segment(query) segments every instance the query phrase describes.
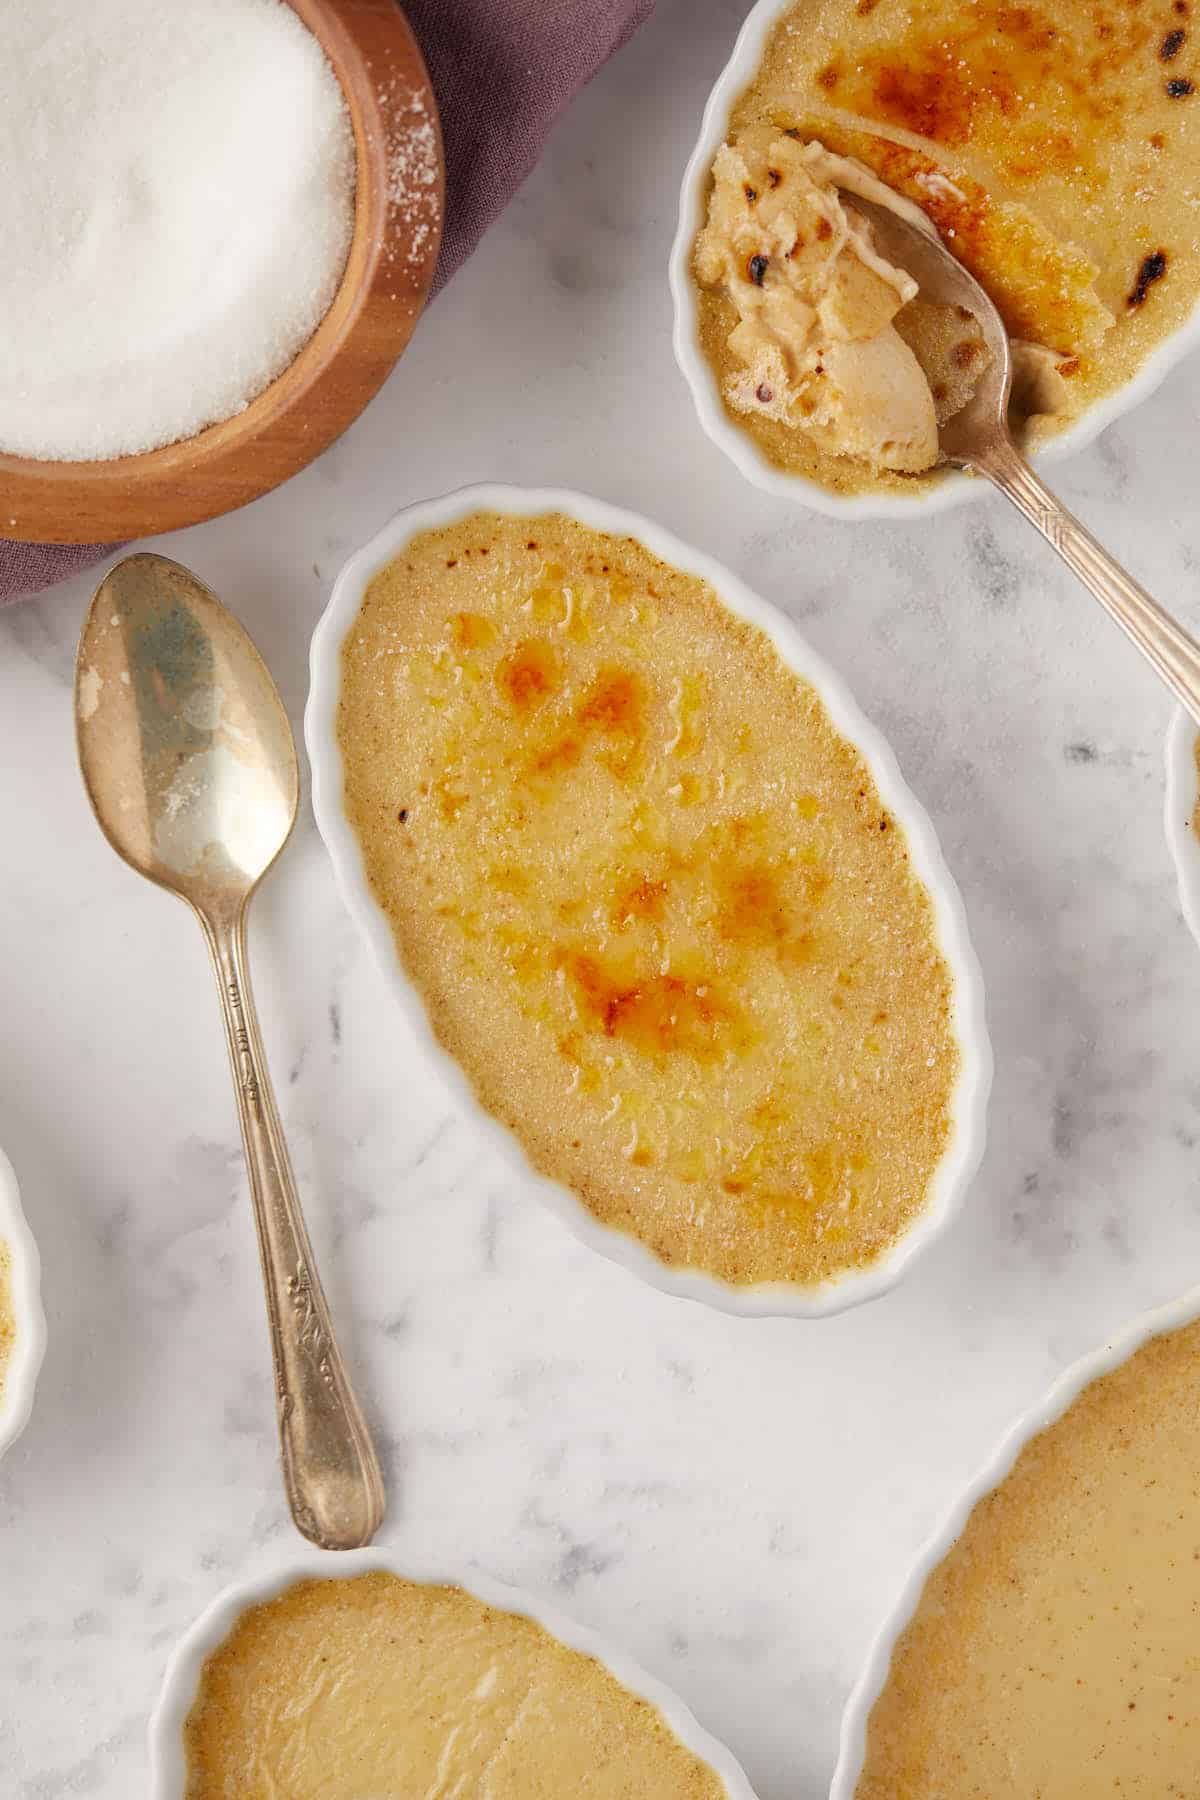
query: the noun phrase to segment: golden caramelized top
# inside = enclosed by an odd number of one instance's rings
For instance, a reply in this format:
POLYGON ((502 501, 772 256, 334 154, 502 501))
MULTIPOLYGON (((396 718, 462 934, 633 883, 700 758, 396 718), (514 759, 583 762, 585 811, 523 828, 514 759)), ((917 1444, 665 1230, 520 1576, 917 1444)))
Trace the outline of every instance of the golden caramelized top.
MULTIPOLYGON (((1057 353, 1071 404, 1036 429, 1057 430, 1128 379, 1160 342, 1188 317, 1200 296, 1200 100, 1191 0, 797 0, 772 33, 758 75, 734 107, 729 136, 763 121, 858 159, 895 190, 922 207, 995 300, 1012 335, 1057 353)), ((731 309, 704 295, 702 333, 709 356, 721 366, 720 334, 731 309)), ((829 485, 899 487, 898 478, 805 466, 829 485)), ((754 419, 755 433, 773 459, 794 467, 798 455, 769 420, 754 419)))
POLYGON ((564 1645, 531 1619, 489 1607, 459 1588, 413 1583, 384 1571, 346 1579, 306 1580, 247 1610, 205 1665, 185 1731, 188 1770, 186 1800, 391 1800, 459 1796, 490 1800, 536 1800, 584 1793, 599 1800, 727 1800, 725 1781, 682 1744, 658 1709, 620 1684, 599 1662, 564 1645))
POLYGON ((1117 1370, 1087 1386, 1062 1417, 1029 1444, 998 1488, 977 1504, 959 1539, 929 1578, 911 1623, 897 1644, 887 1681, 871 1715, 858 1800, 938 1795, 939 1800, 998 1800, 999 1795, 1061 1800, 1189 1800, 1200 1791, 1200 1552, 1196 1526, 1200 1481, 1200 1325, 1153 1339, 1117 1370))
POLYGON ((765 634, 731 616, 702 581, 663 564, 633 540, 607 537, 567 518, 482 515, 418 537, 371 585, 345 645, 338 731, 346 772, 345 802, 374 889, 440 1038, 539 1169, 573 1188, 598 1219, 632 1234, 668 1264, 697 1266, 730 1281, 816 1284, 877 1259, 920 1213, 946 1142, 958 1053, 950 1022, 951 980, 937 945, 931 905, 859 753, 834 730, 815 691, 786 667, 765 634))

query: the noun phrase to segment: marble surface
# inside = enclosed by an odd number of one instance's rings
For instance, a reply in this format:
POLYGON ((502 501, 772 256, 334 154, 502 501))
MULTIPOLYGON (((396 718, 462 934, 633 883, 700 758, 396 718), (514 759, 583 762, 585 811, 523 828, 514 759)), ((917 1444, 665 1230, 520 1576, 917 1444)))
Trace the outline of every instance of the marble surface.
MULTIPOLYGON (((999 1434, 1066 1362, 1200 1272, 1200 959, 1180 920, 1160 821, 1165 698, 1118 636, 998 499, 926 524, 846 526, 792 509, 747 487, 699 433, 670 357, 665 265, 679 176, 703 100, 744 10, 729 0, 661 0, 654 21, 582 97, 515 206, 433 309, 382 396, 335 450, 279 494, 169 544, 234 604, 255 634, 299 723, 309 634, 340 561, 407 499, 483 477, 566 483, 645 511, 726 561, 796 619, 891 739, 960 880, 988 985, 997 1067, 987 1159, 961 1222, 893 1295, 832 1322, 739 1322, 657 1294, 581 1247, 501 1170, 419 1062, 342 910, 308 812, 254 916, 253 966, 286 1123, 332 1300, 383 1446, 392 1496, 385 1541, 525 1584, 622 1643, 734 1747, 764 1800, 812 1800, 826 1792, 843 1698, 914 1551, 999 1434)), ((0 616, 0 1127, 43 1250, 50 1345, 32 1425, 0 1470, 0 1793, 13 1800, 145 1793, 145 1725, 170 1645, 222 1585, 285 1558, 295 1542, 281 1501, 259 1281, 224 1052, 201 939, 184 909, 124 870, 93 827, 74 764, 69 685, 86 581, 0 616)), ((1068 499, 1164 599, 1198 624, 1194 462, 1200 371, 1196 361, 1093 449, 1054 473, 1068 499)))

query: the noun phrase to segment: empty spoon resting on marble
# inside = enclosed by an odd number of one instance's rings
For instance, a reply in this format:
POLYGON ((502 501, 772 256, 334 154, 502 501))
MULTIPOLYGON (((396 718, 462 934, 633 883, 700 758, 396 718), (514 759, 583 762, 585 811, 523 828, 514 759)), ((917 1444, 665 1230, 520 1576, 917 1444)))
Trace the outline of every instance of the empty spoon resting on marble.
POLYGON ((266 1064, 249 980, 245 927, 248 901, 290 836, 298 805, 298 763, 290 725, 271 676, 239 622, 193 573, 164 557, 142 553, 125 558, 100 582, 84 625, 78 652, 75 698, 80 766, 97 820, 113 848, 135 870, 188 902, 201 924, 218 981, 257 1225, 273 1358, 284 1481, 294 1521, 304 1536, 327 1550, 349 1549, 369 1543, 383 1517, 384 1491, 378 1460, 338 1349, 303 1218, 266 1064))
POLYGON ((1041 481, 1014 441, 1007 421, 1013 363, 1008 335, 996 307, 981 286, 939 239, 882 205, 848 194, 849 202, 867 217, 882 256, 914 276, 924 300, 963 307, 977 319, 990 357, 973 396, 961 410, 942 425, 939 435, 941 462, 986 476, 1035 526, 1134 643, 1195 721, 1200 725, 1200 646, 1104 549, 1041 481))

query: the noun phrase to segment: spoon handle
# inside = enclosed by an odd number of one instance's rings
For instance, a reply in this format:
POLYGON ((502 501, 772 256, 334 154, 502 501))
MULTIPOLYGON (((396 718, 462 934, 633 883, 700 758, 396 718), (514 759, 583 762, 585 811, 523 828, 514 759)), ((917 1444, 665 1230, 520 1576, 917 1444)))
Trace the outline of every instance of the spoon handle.
POLYGON ((257 1228, 273 1359, 285 1490, 296 1526, 307 1539, 327 1550, 350 1550, 369 1543, 382 1519, 385 1501, 382 1476, 369 1433, 338 1349, 304 1221, 266 1063, 249 979, 244 905, 227 917, 200 917, 218 980, 257 1228))
POLYGON ((1138 648, 1195 721, 1200 725, 1200 647, 1184 628, 1150 596, 1092 536, 1045 485, 1007 435, 996 437, 972 465, 988 477, 1042 534, 1138 648))

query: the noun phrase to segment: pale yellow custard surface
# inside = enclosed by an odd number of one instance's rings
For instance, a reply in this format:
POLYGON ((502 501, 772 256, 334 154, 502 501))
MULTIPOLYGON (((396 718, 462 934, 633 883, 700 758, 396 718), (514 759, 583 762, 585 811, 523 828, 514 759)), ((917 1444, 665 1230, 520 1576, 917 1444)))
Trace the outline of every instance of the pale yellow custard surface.
POLYGON ((16 1331, 11 1290, 11 1255, 5 1242, 0 1238, 0 1402, 3 1401, 7 1374, 13 1351, 16 1331))
POLYGON ((725 1782, 681 1742, 658 1709, 620 1684, 597 1660, 568 1648, 530 1619, 489 1607, 457 1587, 421 1585, 381 1571, 348 1579, 306 1580, 246 1612, 207 1662, 185 1727, 188 1800, 473 1800, 728 1800, 725 1782))
POLYGON ((976 1506, 959 1540, 928 1580, 912 1621, 896 1647, 888 1680, 870 1718, 865 1769, 856 1789, 857 1800, 1189 1800, 1200 1794, 1200 1325, 1154 1338, 1117 1370, 1089 1385, 1060 1419, 1030 1443, 1000 1486, 976 1506))
MULTIPOLYGON (((1035 439, 1061 430, 1135 375, 1155 349, 1193 313, 1200 295, 1200 43, 1190 0, 799 0, 771 31, 758 72, 732 109, 728 139, 769 127, 858 160, 903 199, 920 206, 994 299, 1014 340, 1037 348, 1045 364, 1024 403, 1035 439)), ((911 491, 914 478, 851 456, 830 456, 804 434, 762 410, 731 409, 730 418, 753 436, 770 460, 838 491, 911 491)), ((700 284, 701 344, 725 390, 740 377, 741 363, 728 342, 739 321, 733 299, 723 287, 700 284)))
POLYGON ((484 514, 419 536, 371 585, 344 645, 337 730, 345 771, 344 803, 374 891, 441 1042, 462 1065, 485 1106, 516 1134, 536 1168, 572 1188, 597 1219, 637 1239, 666 1264, 702 1269, 730 1283, 788 1282, 811 1286, 876 1261, 921 1214, 947 1142, 958 1062, 951 975, 938 947, 931 901, 859 752, 835 730, 815 689, 786 666, 764 632, 734 616, 703 581, 664 564, 633 539, 609 537, 561 515, 521 518, 484 514))

